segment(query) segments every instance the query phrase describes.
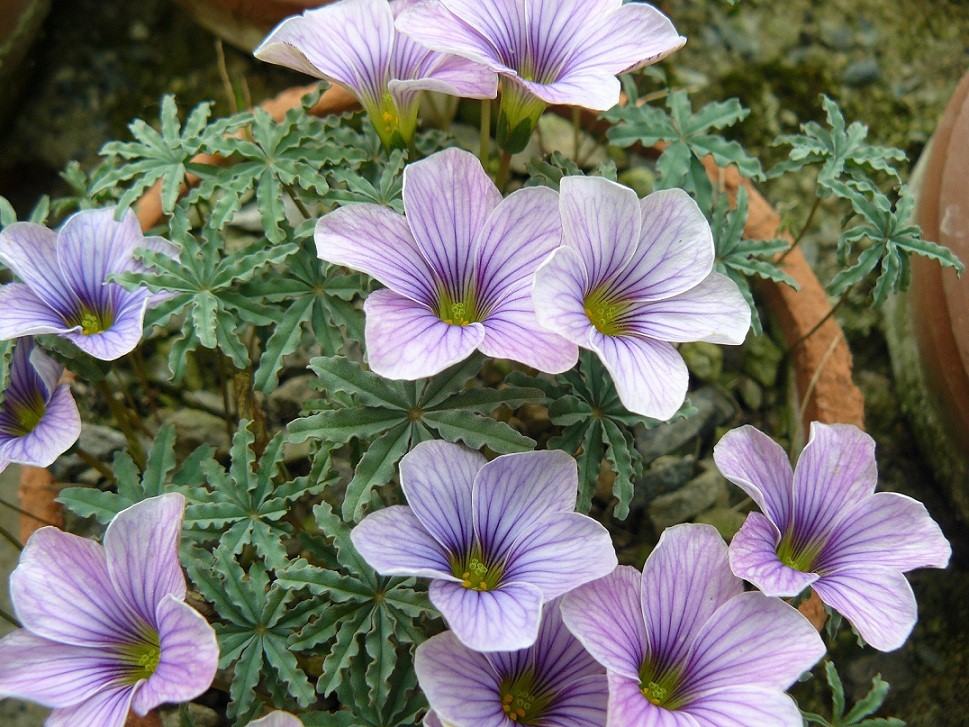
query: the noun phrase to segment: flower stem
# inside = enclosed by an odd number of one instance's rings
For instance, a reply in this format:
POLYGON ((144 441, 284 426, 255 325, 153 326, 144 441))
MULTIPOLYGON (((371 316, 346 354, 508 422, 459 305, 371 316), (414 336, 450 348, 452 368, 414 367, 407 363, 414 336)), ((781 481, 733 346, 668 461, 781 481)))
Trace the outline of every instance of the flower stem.
POLYGON ((12 533, 1 526, 0 527, 0 537, 8 541, 19 551, 23 551, 23 546, 17 537, 12 533))
POLYGON ((501 192, 504 192, 509 180, 510 174, 511 153, 503 150, 500 160, 500 164, 496 180, 496 185, 501 192))
POLYGON ((55 523, 49 521, 21 508, 5 499, 0 498, 0 505, 6 507, 22 516, 31 518, 43 524, 58 527, 55 523))
POLYGON ((808 230, 819 208, 821 200, 821 196, 816 196, 815 201, 801 229, 794 239, 790 247, 778 258, 777 262, 780 263, 795 249, 799 246, 802 241, 805 234, 808 230))
POLYGON ((581 117, 582 109, 577 106, 572 108, 573 142, 573 158, 577 164, 581 166, 580 157, 580 151, 582 143, 581 130, 581 117))
POLYGON ((312 216, 307 208, 298 197, 298 195, 294 189, 290 186, 286 186, 285 188, 291 200, 306 220, 313 218, 312 216))
POLYGON ((18 619, 4 610, 0 608, 0 618, 8 622, 18 628, 22 628, 22 626, 18 619))
POLYGON ((482 99, 481 104, 480 146, 479 153, 479 158, 484 168, 487 169, 490 155, 491 119, 492 103, 491 99, 482 99))
POLYGON ((83 462, 97 471, 109 481, 113 484, 116 480, 113 471, 104 463, 99 460, 91 454, 78 446, 75 446, 73 450, 83 462))
POLYGON ((848 291, 845 292, 832 308, 805 334, 802 336, 793 344, 788 348, 788 352, 792 352, 815 333, 829 320, 833 317, 847 299, 848 291))
POLYGON ((105 400, 112 414, 117 425, 125 435, 130 453, 138 467, 143 470, 146 465, 146 456, 132 424, 133 418, 126 408, 113 395, 105 380, 97 383, 96 388, 105 400))

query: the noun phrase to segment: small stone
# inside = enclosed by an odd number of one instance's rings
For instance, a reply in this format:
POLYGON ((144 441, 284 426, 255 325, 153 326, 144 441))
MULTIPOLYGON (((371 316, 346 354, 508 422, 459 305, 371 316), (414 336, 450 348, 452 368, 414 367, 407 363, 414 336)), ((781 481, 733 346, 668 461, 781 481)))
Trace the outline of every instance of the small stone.
POLYGON ((218 452, 228 451, 229 441, 225 423, 223 419, 208 412, 196 409, 185 408, 176 410, 161 410, 160 415, 163 424, 174 426, 176 433, 176 452, 181 457, 185 457, 201 445, 208 444, 218 452))
POLYGON ((664 455, 655 459, 635 483, 634 494, 630 507, 634 510, 645 508, 649 502, 659 496, 674 492, 684 486, 694 474, 696 461, 692 455, 684 456, 664 455))
POLYGON ((696 516, 693 522, 709 524, 715 527, 724 539, 728 541, 737 533, 747 517, 742 513, 727 507, 715 507, 696 516))
POLYGON ((685 522, 729 497, 726 481, 716 468, 708 463, 704 472, 693 479, 677 491, 656 497, 649 505, 649 518, 658 533, 673 525, 685 522))
POLYGON ((689 399, 697 410, 695 414, 687 418, 661 424, 650 429, 637 427, 636 446, 645 462, 649 463, 661 455, 673 453, 699 436, 709 434, 717 426, 731 420, 735 413, 735 407, 728 397, 713 387, 706 386, 688 394, 689 399))
POLYGON ((188 721, 182 721, 179 708, 166 709, 161 712, 162 727, 180 727, 185 723, 198 727, 217 727, 221 722, 219 715, 212 709, 189 701, 186 707, 188 721))
POLYGON ((866 86, 878 81, 881 75, 880 69, 876 60, 872 58, 868 58, 848 64, 843 73, 842 79, 845 84, 849 86, 856 87, 866 86))
POLYGON ((709 383, 718 379, 722 373, 724 353, 721 347, 713 343, 701 342, 690 342, 680 346, 679 351, 685 361, 690 372, 703 381, 709 383))
POLYGON ((743 365, 743 370, 763 387, 770 388, 776 384, 780 364, 783 359, 783 352, 773 341, 769 336, 763 335, 750 338, 746 345, 746 353, 743 365))
MULTIPOLYGON (((110 464, 113 455, 126 447, 127 442, 123 433, 109 427, 82 422, 80 435, 77 444, 79 448, 99 461, 110 464)), ((77 478, 79 474, 90 468, 75 454, 59 457, 51 466, 50 470, 56 480, 61 482, 77 478)), ((100 478, 99 474, 95 482, 100 478)))
POLYGON ((762 407, 764 399, 764 393, 762 388, 752 379, 748 377, 742 377, 737 386, 737 392, 746 406, 752 410, 758 410, 762 407))
POLYGON ((304 374, 291 378, 284 382, 267 397, 267 410, 271 418, 276 422, 287 423, 298 418, 307 400, 319 398, 320 390, 314 387, 319 378, 312 374, 304 374))
POLYGON ((222 416, 225 410, 223 397, 217 393, 205 390, 198 390, 196 391, 189 391, 184 394, 184 399, 186 403, 193 407, 207 411, 218 416, 222 416))
POLYGON ((640 198, 645 197, 653 191, 655 180, 655 176, 651 169, 644 166, 636 166, 622 172, 618 176, 618 182, 633 189, 640 198))

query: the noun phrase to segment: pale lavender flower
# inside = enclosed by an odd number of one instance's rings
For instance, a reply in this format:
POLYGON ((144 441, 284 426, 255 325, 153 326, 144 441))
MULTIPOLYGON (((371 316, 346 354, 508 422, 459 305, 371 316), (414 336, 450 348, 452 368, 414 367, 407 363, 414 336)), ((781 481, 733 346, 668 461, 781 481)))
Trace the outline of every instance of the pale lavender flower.
POLYGON ((751 425, 728 432, 715 447, 714 458, 721 472, 750 496, 763 512, 750 514, 730 544, 730 563, 734 572, 770 596, 796 596, 810 586, 827 605, 842 614, 871 646, 887 652, 904 644, 917 619, 916 598, 903 572, 921 567, 946 568, 952 551, 949 544, 922 504, 897 493, 875 493, 877 474, 874 440, 855 426, 812 423, 810 439, 793 470, 785 450, 751 425))
POLYGON ((365 304, 367 354, 371 370, 390 379, 415 379, 434 375, 478 350, 489 356, 515 360, 551 374, 569 370, 577 360, 576 346, 539 326, 532 303, 531 280, 536 269, 560 244, 562 232, 556 192, 546 188, 524 188, 504 199, 473 154, 450 148, 407 167, 404 172, 403 200, 406 217, 374 204, 347 205, 321 218, 314 233, 320 259, 364 272, 388 287, 370 294, 365 304))
POLYGON ((576 461, 563 451, 546 451, 504 455, 488 463, 480 453, 442 441, 421 442, 400 461, 400 481, 410 506, 392 506, 368 515, 351 533, 353 544, 368 563, 380 574, 431 577, 430 598, 461 642, 475 651, 509 651, 531 646, 537 636, 543 603, 613 570, 617 561, 608 531, 595 520, 574 512, 578 483, 576 461))
POLYGON ((497 91, 497 75, 484 66, 461 57, 430 51, 394 29, 394 18, 417 0, 342 0, 321 8, 307 11, 280 24, 254 52, 260 60, 285 66, 342 85, 355 95, 371 118, 382 141, 387 147, 409 145, 416 125, 420 92, 426 90, 472 98, 495 98, 497 91))
POLYGON ((634 568, 621 566, 608 576, 583 586, 563 597, 562 614, 565 624, 607 671, 609 683, 608 727, 749 727, 756 724, 777 727, 802 727, 802 716, 795 702, 783 692, 825 653, 825 646, 813 626, 790 605, 756 592, 743 592, 743 582, 729 571, 727 546, 712 526, 687 524, 666 529, 646 562, 642 575, 634 568))
POLYGON ((750 324, 750 311, 735 282, 714 271, 714 244, 711 229, 698 207, 684 191, 676 189, 655 192, 640 201, 632 190, 602 178, 568 176, 561 181, 561 216, 565 243, 536 271, 533 298, 539 323, 576 344, 596 352, 611 375, 623 405, 631 412, 665 421, 683 405, 688 385, 688 368, 671 342, 701 341, 734 344, 742 343, 750 324))
POLYGON ((188 701, 207 690, 217 669, 218 649, 214 630, 199 613, 185 603, 186 584, 178 560, 177 548, 185 502, 181 495, 172 493, 142 501, 119 513, 108 526, 102 545, 48 526, 32 534, 10 579, 11 600, 23 627, 0 640, 0 696, 31 700, 54 709, 46 723, 50 727, 122 727, 130 709, 140 716, 161 704, 188 701))
POLYGON ((103 360, 113 360, 131 351, 142 337, 144 313, 147 307, 163 299, 167 294, 153 294, 145 289, 130 291, 106 279, 113 274, 144 270, 144 266, 132 257, 137 248, 147 248, 168 254, 173 254, 173 245, 160 237, 143 237, 136 215, 129 210, 120 222, 114 220, 114 209, 84 210, 71 216, 57 233, 39 224, 20 222, 9 225, 0 232, 0 261, 11 269, 21 281, 0 286, 0 340, 47 333, 57 334, 71 341, 88 354, 103 360))
POLYGON ((578 106, 598 110, 610 108, 620 102, 620 84, 617 75, 655 62, 681 47, 686 39, 678 35, 669 19, 651 5, 640 3, 622 4, 622 0, 430 0, 414 4, 397 18, 397 29, 430 49, 462 56, 484 65, 501 76, 501 108, 498 121, 498 140, 503 149, 512 153, 522 151, 546 103, 578 106))
POLYGON ((503 727, 516 724, 556 727, 605 727, 608 687, 605 669, 591 656, 565 627, 560 614, 560 599, 545 605, 539 632, 534 644, 528 648, 507 652, 480 653, 469 649, 451 632, 442 633, 421 644, 415 653, 415 672, 432 710, 425 719, 425 727, 439 727, 443 724, 458 727, 503 727))
POLYGON ((290 713, 278 710, 272 712, 266 716, 249 723, 249 727, 303 727, 303 722, 298 718, 290 713))
POLYGON ((76 442, 81 428, 79 413, 67 383, 59 383, 64 369, 36 346, 31 338, 23 338, 16 343, 9 370, 8 383, 0 409, 0 472, 10 463, 46 467, 76 442))

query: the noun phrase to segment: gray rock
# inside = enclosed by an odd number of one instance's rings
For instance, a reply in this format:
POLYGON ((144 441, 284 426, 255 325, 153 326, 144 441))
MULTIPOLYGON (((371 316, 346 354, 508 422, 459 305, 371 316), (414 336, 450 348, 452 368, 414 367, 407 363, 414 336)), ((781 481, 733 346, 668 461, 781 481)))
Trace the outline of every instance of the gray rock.
MULTIPOLYGON (((213 710, 209 708, 195 703, 189 702, 187 708, 188 723, 196 727, 217 727, 221 722, 219 715, 213 710)), ((161 720, 163 727, 181 727, 182 722, 179 708, 163 709, 161 716, 161 720)))
POLYGON ((866 86, 878 81, 881 75, 880 69, 876 60, 872 58, 868 58, 851 63, 845 69, 843 73, 842 80, 846 85, 856 87, 866 86))
POLYGON ((703 436, 712 432, 714 428, 731 420, 735 413, 734 405, 725 395, 712 387, 704 387, 689 394, 689 399, 696 408, 698 413, 688 418, 662 424, 651 429, 637 427, 636 446, 645 462, 649 463, 661 455, 673 453, 699 436, 703 436))
POLYGON ((184 394, 184 398, 185 402, 195 408, 201 409, 217 416, 223 416, 225 409, 223 397, 219 394, 211 391, 203 390, 196 391, 189 391, 184 394))
POLYGON ((187 408, 176 410, 162 410, 160 414, 162 423, 173 426, 176 432, 176 452, 182 457, 186 456, 203 444, 209 444, 218 452, 228 451, 229 441, 225 422, 219 417, 201 410, 187 408))
POLYGON ((655 459, 641 477, 635 483, 634 495, 631 504, 631 509, 641 509, 646 507, 648 503, 657 497, 679 490, 690 480, 695 471, 696 460, 692 455, 684 456, 664 455, 655 459))
POLYGON ((304 374, 287 380, 267 397, 267 408, 270 418, 274 421, 285 424, 295 419, 299 416, 306 401, 312 399, 321 397, 321 392, 313 385, 319 380, 315 374, 304 374))
POLYGON ((729 496, 726 481, 710 461, 705 464, 705 471, 678 490, 655 498, 649 505, 649 517, 657 531, 661 531, 667 527, 684 522, 712 507, 726 502, 729 496))
MULTIPOLYGON (((83 422, 77 446, 98 460, 103 462, 110 463, 114 454, 126 447, 126 439, 123 433, 109 427, 83 422)), ((89 467, 75 454, 59 457, 49 469, 57 481, 67 481, 76 477, 89 467)))

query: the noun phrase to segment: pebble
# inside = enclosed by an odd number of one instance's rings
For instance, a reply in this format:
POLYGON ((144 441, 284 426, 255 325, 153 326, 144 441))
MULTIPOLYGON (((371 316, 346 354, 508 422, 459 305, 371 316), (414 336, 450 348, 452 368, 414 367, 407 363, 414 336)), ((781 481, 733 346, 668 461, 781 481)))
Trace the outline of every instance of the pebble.
POLYGON ((845 69, 843 73, 842 80, 846 85, 854 87, 860 87, 869 85, 879 80, 881 74, 880 69, 876 60, 872 58, 868 58, 850 63, 845 69))
POLYGON ((704 463, 705 470, 678 490, 655 498, 649 505, 649 517, 657 533, 673 525, 685 522, 714 506, 726 504, 729 494, 726 481, 710 460, 704 463))
POLYGON ((661 424, 648 430, 637 426, 636 445, 645 462, 649 463, 661 455, 673 453, 697 437, 712 432, 715 427, 731 420, 735 413, 734 405, 726 396, 711 386, 706 386, 689 393, 689 399, 696 408, 698 412, 689 418, 661 424))

